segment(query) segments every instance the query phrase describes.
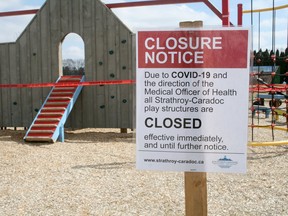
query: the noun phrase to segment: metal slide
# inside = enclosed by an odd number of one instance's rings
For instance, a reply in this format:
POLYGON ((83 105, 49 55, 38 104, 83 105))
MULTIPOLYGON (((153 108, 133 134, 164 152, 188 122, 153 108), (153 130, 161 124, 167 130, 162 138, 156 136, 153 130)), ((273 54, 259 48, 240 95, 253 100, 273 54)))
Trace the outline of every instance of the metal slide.
MULTIPOLYGON (((58 140, 64 143, 64 125, 79 95, 83 87, 83 86, 78 85, 71 87, 67 86, 59 86, 55 85, 52 89, 49 94, 35 118, 28 130, 24 138, 25 141, 30 142, 55 142, 58 140)), ((69 83, 78 84, 84 81, 85 77, 83 76, 61 76, 55 83, 69 83)))

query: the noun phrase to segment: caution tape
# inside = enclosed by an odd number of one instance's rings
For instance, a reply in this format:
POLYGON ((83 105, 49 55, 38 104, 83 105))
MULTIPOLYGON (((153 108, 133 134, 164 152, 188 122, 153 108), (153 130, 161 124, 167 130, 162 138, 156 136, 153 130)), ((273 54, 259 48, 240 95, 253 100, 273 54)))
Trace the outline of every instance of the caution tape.
POLYGON ((94 81, 76 82, 68 82, 62 83, 64 82, 56 83, 41 83, 23 84, 0 84, 0 88, 32 88, 51 87, 67 87, 86 86, 94 86, 115 85, 130 84, 134 84, 135 82, 135 80, 112 80, 110 81, 94 81))
POLYGON ((286 92, 287 89, 285 88, 250 88, 249 91, 252 92, 275 92, 273 93, 280 92, 286 92))
POLYGON ((288 89, 286 86, 282 87, 284 86, 275 85, 271 85, 271 87, 269 86, 270 87, 266 87, 262 85, 260 86, 254 86, 249 88, 249 91, 252 92, 273 92, 271 93, 275 92, 273 93, 280 92, 286 92, 288 89))

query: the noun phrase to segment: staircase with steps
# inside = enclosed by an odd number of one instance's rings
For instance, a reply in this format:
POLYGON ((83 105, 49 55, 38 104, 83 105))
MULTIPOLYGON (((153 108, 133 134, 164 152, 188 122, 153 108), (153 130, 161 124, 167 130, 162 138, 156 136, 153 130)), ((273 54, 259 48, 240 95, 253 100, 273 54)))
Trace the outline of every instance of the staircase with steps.
POLYGON ((49 94, 35 118, 28 130, 24 138, 25 141, 30 142, 56 142, 58 138, 59 141, 64 142, 64 125, 79 95, 81 91, 83 86, 76 85, 84 81, 84 76, 62 76, 55 82, 65 86, 57 86, 53 87, 49 94), (73 83, 73 86, 69 87, 69 83, 73 83))

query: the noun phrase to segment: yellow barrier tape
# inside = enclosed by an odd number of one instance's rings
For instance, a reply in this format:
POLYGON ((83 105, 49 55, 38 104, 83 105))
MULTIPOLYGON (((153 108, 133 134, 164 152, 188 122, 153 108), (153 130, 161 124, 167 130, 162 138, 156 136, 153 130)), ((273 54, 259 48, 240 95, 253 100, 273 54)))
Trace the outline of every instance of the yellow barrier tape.
POLYGON ((288 143, 288 141, 272 141, 270 142, 248 142, 248 146, 256 147, 259 146, 272 146, 287 145, 288 143))
MULTIPOLYGON (((273 9, 273 8, 265 8, 261 9, 249 10, 243 10, 243 15, 244 13, 248 13, 263 12, 272 11, 273 9)), ((288 4, 284 5, 275 7, 274 8, 274 10, 278 10, 286 8, 288 8, 288 4)))

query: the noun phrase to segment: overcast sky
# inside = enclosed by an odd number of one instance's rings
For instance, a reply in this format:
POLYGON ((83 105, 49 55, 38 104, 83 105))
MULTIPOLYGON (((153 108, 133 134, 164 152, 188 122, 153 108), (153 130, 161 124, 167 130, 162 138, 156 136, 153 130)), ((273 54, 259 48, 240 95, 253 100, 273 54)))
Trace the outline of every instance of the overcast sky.
MULTIPOLYGON (((115 9, 111 10, 133 31, 139 28, 177 27, 180 21, 204 20, 204 26, 221 26, 221 20, 206 6, 202 3, 192 3, 190 4, 177 4, 157 6, 138 7, 115 9)), ((244 14, 243 19, 243 26, 253 28, 253 45, 254 49, 262 48, 263 49, 272 49, 272 11, 260 13, 260 44, 258 40, 259 36, 259 30, 258 26, 259 20, 259 13, 254 13, 253 18, 253 27, 251 27, 251 14, 244 14)), ((26 15, 24 16, 0 17, 0 24, 1 28, 0 39, 0 43, 5 42, 14 42, 25 28, 29 22, 33 17, 33 15, 26 15)), ((288 8, 276 11, 276 22, 275 45, 277 49, 284 50, 287 46, 287 36, 288 8)), ((39 9, 46 0, 0 0, 0 12, 8 11, 32 9, 39 9)), ((83 45, 78 41, 82 41, 75 35, 70 35, 69 42, 64 41, 63 48, 63 57, 76 59, 84 56, 83 45)), ((233 24, 237 25, 237 4, 242 3, 244 10, 251 10, 251 0, 230 0, 230 20, 233 24)), ((273 0, 253 0, 253 9, 269 8, 273 6, 273 0)), ((222 9, 221 0, 209 0, 220 12, 222 9)), ((127 2, 138 1, 136 0, 103 0, 104 3, 127 2)), ((287 5, 287 0, 274 0, 275 6, 287 5)))

